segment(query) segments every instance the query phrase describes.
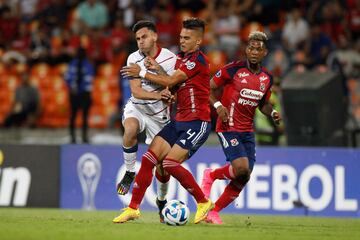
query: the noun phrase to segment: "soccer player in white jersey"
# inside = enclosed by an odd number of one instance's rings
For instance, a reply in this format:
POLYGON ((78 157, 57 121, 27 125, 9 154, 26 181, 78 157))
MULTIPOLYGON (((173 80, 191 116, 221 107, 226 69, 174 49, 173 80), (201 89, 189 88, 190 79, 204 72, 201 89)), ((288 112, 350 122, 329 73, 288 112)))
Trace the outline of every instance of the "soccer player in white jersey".
MULTIPOLYGON (((128 192, 135 177, 135 166, 138 148, 137 135, 143 131, 146 131, 146 144, 150 144, 155 135, 170 121, 169 110, 169 105, 168 103, 171 98, 171 93, 168 89, 144 79, 138 78, 126 78, 122 81, 129 81, 132 94, 124 109, 123 118, 124 133, 123 140, 123 151, 126 168, 126 172, 122 180, 118 183, 117 188, 118 194, 124 195, 128 192)), ((156 61, 159 66, 156 71, 152 68, 147 70, 157 74, 164 74, 171 75, 174 71, 176 60, 176 55, 167 49, 157 46, 157 36, 155 24, 151 21, 141 20, 134 25, 132 30, 135 34, 138 50, 129 55, 127 62, 128 66, 133 63, 140 65, 141 69, 146 70, 148 58, 150 58, 156 61)), ((160 165, 156 170, 157 186, 157 204, 160 210, 161 210, 166 203, 166 196, 170 175, 163 171, 160 165)), ((162 216, 160 211, 160 221, 163 221, 162 216)))

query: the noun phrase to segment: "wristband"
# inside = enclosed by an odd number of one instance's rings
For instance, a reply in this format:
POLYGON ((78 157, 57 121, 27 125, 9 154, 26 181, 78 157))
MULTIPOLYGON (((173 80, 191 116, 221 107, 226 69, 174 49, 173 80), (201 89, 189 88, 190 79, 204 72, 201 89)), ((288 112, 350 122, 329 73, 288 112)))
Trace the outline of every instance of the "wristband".
POLYGON ((216 109, 221 106, 222 106, 222 103, 219 101, 218 101, 213 104, 213 105, 215 109, 216 109))
POLYGON ((142 70, 139 72, 139 76, 142 78, 145 78, 145 74, 148 72, 146 70, 142 70))
POLYGON ((278 112, 274 109, 273 109, 270 115, 271 115, 272 119, 273 118, 275 113, 276 113, 278 112))

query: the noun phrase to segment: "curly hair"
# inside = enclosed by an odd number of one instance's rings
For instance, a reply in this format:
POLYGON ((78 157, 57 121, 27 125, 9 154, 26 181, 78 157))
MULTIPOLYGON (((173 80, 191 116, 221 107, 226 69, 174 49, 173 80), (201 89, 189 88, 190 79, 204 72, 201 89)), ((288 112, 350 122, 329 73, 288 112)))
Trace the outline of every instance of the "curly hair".
POLYGON ((268 39, 267 35, 263 32, 259 31, 254 31, 250 33, 248 39, 249 41, 254 40, 261 41, 265 43, 266 43, 266 42, 268 39))

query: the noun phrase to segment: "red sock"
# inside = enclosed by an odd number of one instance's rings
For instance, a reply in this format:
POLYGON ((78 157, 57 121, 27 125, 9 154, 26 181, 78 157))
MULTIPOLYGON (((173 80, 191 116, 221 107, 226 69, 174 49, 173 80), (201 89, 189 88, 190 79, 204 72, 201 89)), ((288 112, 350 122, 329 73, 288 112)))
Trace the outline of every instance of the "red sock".
POLYGON ((134 209, 138 209, 146 191, 150 184, 151 184, 153 176, 153 169, 155 166, 158 160, 155 154, 150 150, 149 150, 142 156, 142 160, 140 169, 137 175, 136 176, 133 187, 131 202, 130 201, 129 207, 134 209))
POLYGON ((219 180, 226 179, 235 179, 235 175, 233 167, 229 164, 228 164, 214 170, 210 173, 210 177, 214 179, 221 179, 219 180))
POLYGON ((163 162, 163 166, 166 171, 171 175, 176 178, 185 189, 191 194, 192 194, 198 203, 206 202, 207 200, 204 194, 199 186, 196 182, 192 174, 187 170, 183 167, 182 167, 180 163, 172 159, 166 158, 165 158, 163 162))
POLYGON ((155 171, 155 175, 158 181, 162 183, 166 183, 169 182, 170 178, 170 174, 167 174, 163 176, 161 175, 160 174, 158 171, 155 171))
POLYGON ((226 187, 224 191, 217 201, 216 200, 214 211, 218 212, 222 210, 222 209, 226 207, 238 197, 242 189, 243 188, 238 186, 233 182, 235 181, 231 181, 226 187))

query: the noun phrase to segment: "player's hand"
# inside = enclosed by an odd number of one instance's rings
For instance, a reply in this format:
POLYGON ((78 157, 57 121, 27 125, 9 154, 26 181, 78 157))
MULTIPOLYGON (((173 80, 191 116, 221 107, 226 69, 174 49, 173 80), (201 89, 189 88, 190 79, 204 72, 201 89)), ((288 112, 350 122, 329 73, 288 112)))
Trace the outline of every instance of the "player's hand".
POLYGON ((271 116, 275 124, 279 125, 281 120, 282 120, 280 113, 276 111, 272 111, 274 112, 271 114, 271 116))
POLYGON ((127 77, 131 77, 138 78, 139 76, 140 71, 141 69, 139 65, 138 64, 130 63, 130 65, 129 66, 125 66, 120 70, 122 71, 120 71, 123 76, 127 77))
POLYGON ((229 113, 227 108, 221 105, 222 106, 217 107, 216 110, 218 115, 222 121, 223 122, 227 122, 229 118, 229 113))
POLYGON ((171 92, 167 86, 166 88, 161 91, 160 94, 160 99, 163 101, 168 103, 169 101, 170 103, 173 97, 173 94, 172 96, 171 92))
POLYGON ((161 70, 161 66, 155 61, 156 60, 152 58, 148 56, 148 57, 145 58, 144 63, 145 67, 149 70, 151 70, 157 72, 161 70))

